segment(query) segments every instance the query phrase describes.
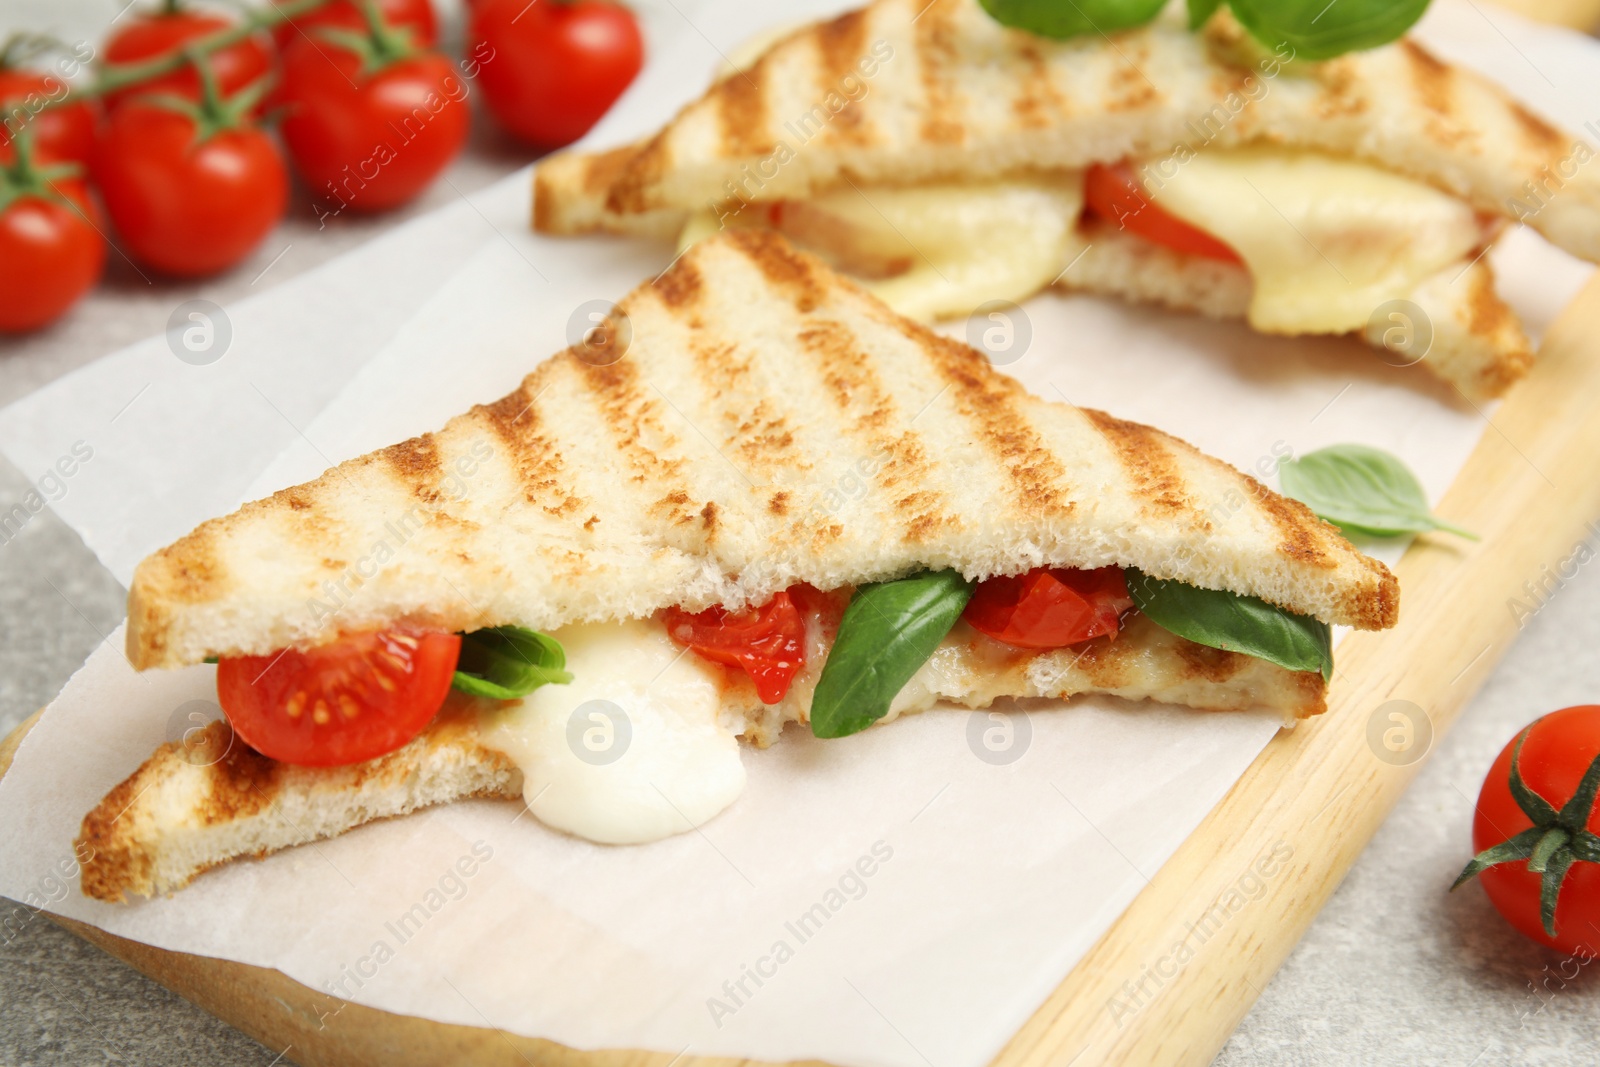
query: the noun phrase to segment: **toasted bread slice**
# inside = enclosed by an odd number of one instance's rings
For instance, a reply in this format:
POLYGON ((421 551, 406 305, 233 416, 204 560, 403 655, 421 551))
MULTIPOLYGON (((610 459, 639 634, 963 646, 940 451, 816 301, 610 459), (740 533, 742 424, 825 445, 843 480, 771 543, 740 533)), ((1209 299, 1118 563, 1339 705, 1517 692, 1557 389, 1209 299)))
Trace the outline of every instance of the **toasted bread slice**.
POLYGON ((165 744, 84 818, 78 842, 83 847, 82 892, 92 898, 119 902, 129 893, 148 896, 179 889, 205 870, 242 856, 255 856, 333 836, 370 821, 468 797, 520 797, 523 775, 505 755, 478 742, 477 717, 464 702, 452 700, 428 728, 407 745, 379 759, 342 767, 301 767, 278 763, 250 750, 222 719, 182 741, 165 744))
MULTIPOLYGON (((1498 398, 1527 373, 1533 363, 1533 349, 1514 311, 1495 293, 1493 270, 1483 257, 1447 267, 1405 296, 1424 313, 1426 336, 1412 335, 1384 358, 1397 366, 1418 363, 1475 401, 1498 398)), ((1242 319, 1249 308, 1253 284, 1248 272, 1239 265, 1175 252, 1104 223, 1085 227, 1086 249, 1055 284, 1062 289, 1083 291, 1225 319, 1242 319)), ((1385 349, 1385 332, 1396 324, 1378 322, 1362 338, 1376 348, 1385 349)))
POLYGON ((574 346, 544 363, 512 394, 451 421, 444 429, 340 465, 318 479, 209 522, 139 565, 129 595, 128 655, 137 668, 186 666, 216 655, 264 654, 402 622, 453 632, 509 623, 547 631, 570 623, 646 617, 666 607, 758 604, 798 581, 829 590, 947 566, 975 579, 1048 565, 1090 568, 1119 564, 1198 586, 1250 595, 1330 623, 1383 629, 1398 617, 1395 578, 1301 505, 1160 431, 1032 396, 973 350, 895 314, 860 288, 768 232, 731 232, 701 243, 623 301, 599 344, 574 346))
MULTIPOLYGON (((204 871, 243 856, 256 856, 334 836, 364 823, 470 797, 517 799, 523 796, 524 775, 505 755, 483 743, 478 725, 484 706, 454 692, 437 718, 417 739, 391 754, 360 765, 330 768, 291 767, 249 751, 223 720, 184 741, 164 745, 85 817, 78 843, 85 861, 81 882, 85 895, 115 903, 131 895, 152 896, 180 889, 204 871)), ((1135 616, 1115 641, 1100 638, 1080 648, 1021 656, 997 670, 925 670, 899 715, 924 711, 937 701, 982 708, 1003 697, 1063 697, 1092 692, 1171 703, 1211 712, 1271 707, 1290 719, 1322 712, 1324 685, 1319 674, 1289 671, 1256 658, 1195 645, 1135 616)), ((808 700, 785 701, 782 708, 763 707, 750 687, 734 685, 727 694, 728 703, 747 719, 744 738, 763 747, 776 739, 786 723, 808 720, 808 700)))
POLYGON ((618 155, 606 206, 617 213, 700 210, 728 200, 803 199, 844 182, 912 184, 941 179, 991 177, 1026 169, 1076 169, 1138 156, 1165 156, 1181 145, 1193 150, 1268 144, 1363 160, 1453 193, 1486 215, 1519 218, 1577 257, 1600 262, 1600 173, 1573 164, 1592 155, 1592 148, 1540 119, 1491 82, 1439 60, 1412 40, 1323 62, 1285 65, 1252 45, 1229 14, 1220 14, 1198 35, 1188 30, 1176 6, 1139 31, 1054 41, 1000 26, 973 0, 877 0, 860 9, 797 31, 776 42, 749 69, 725 76, 628 159, 618 155))

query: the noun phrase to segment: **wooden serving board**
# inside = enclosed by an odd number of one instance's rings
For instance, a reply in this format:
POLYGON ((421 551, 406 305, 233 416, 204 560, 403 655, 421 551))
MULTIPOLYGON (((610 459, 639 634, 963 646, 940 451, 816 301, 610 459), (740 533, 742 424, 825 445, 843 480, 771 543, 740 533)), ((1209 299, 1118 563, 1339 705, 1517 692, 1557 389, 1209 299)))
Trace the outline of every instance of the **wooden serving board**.
MULTIPOLYGON (((1541 568, 1567 557, 1600 507, 1600 279, 1598 274, 1548 334, 1535 369, 1498 410, 1438 511, 1483 539, 1423 538, 1396 567, 1403 590, 1403 618, 1393 631, 1351 634, 1341 644, 1328 714, 1278 736, 994 1061, 996 1067, 1070 1063, 1202 1067, 1211 1061, 1423 764, 1392 755, 1368 738, 1390 726, 1388 702, 1409 701, 1427 716, 1417 744, 1440 738, 1516 636, 1519 624, 1507 604, 1541 568), (1233 891, 1255 870, 1248 902, 1233 891)), ((343 1003, 268 969, 156 949, 70 920, 60 924, 299 1063, 313 1067, 551 1064, 576 1067, 708 1067, 742 1061, 631 1051, 584 1053, 490 1029, 446 1025, 343 1003)), ((0 746, 2 773, 34 717, 0 746)))

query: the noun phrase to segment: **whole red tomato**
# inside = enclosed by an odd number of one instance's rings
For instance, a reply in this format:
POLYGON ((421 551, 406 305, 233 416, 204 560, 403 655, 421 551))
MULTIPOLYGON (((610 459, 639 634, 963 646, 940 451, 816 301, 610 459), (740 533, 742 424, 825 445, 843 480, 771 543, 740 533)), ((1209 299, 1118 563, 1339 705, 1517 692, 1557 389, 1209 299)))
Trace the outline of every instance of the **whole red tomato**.
MULTIPOLYGON (((108 66, 128 64, 170 55, 190 43, 236 25, 224 16, 213 13, 162 10, 133 15, 105 43, 103 59, 108 66)), ((271 38, 261 33, 210 54, 207 58, 222 95, 229 96, 264 77, 272 68, 271 38)), ((202 90, 197 72, 187 68, 106 95, 106 106, 110 109, 135 96, 157 93, 169 93, 198 100, 202 90)))
POLYGON ((279 102, 287 109, 281 131, 296 169, 314 194, 336 204, 339 211, 372 212, 386 210, 409 201, 422 192, 463 148, 469 129, 468 87, 445 58, 433 52, 399 49, 384 57, 380 46, 375 70, 364 70, 363 58, 344 48, 302 39, 285 54, 279 102))
MULTIPOLYGON (((336 0, 307 14, 281 24, 272 31, 279 50, 286 50, 310 30, 320 27, 361 31, 368 25, 354 0, 336 0)), ((413 43, 421 47, 431 47, 437 42, 437 22, 431 0, 378 0, 378 10, 389 26, 411 30, 413 43)))
POLYGON ((541 1, 530 5, 524 0, 479 0, 471 18, 469 54, 476 56, 481 65, 478 77, 494 117, 514 135, 539 147, 558 147, 578 139, 598 121, 633 80, 642 66, 645 46, 633 13, 609 0, 541 1))
POLYGON ((1476 874, 1497 910, 1524 935, 1572 956, 1600 956, 1600 812, 1594 803, 1600 783, 1600 705, 1564 708, 1536 720, 1501 751, 1485 780, 1477 802, 1472 841, 1479 854, 1457 880, 1459 886, 1476 874))
POLYGON ((105 260, 104 242, 97 231, 98 217, 82 179, 60 179, 47 183, 34 183, 13 170, 7 173, 7 184, 30 190, 16 193, 7 200, 0 194, 0 296, 0 331, 17 332, 38 328, 58 318, 97 281, 105 260))
POLYGON ((132 101, 113 111, 99 147, 93 172, 110 216, 133 258, 160 271, 177 276, 203 276, 229 268, 253 251, 286 213, 288 176, 279 148, 265 132, 244 122, 214 131, 203 131, 195 116, 141 101, 132 101))
POLYGON ((43 109, 42 104, 65 95, 69 86, 56 75, 31 70, 0 68, 0 163, 10 163, 15 158, 11 143, 13 130, 25 126, 32 131, 34 158, 40 163, 75 162, 87 165, 93 156, 97 117, 94 108, 87 102, 43 109))

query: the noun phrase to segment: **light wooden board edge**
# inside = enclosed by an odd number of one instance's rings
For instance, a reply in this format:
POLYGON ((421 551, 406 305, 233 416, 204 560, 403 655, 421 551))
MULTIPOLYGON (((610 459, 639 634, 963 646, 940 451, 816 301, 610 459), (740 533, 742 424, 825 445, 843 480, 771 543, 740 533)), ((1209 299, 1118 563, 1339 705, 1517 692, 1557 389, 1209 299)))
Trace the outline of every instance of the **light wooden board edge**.
MULTIPOLYGON (((1339 669, 1327 714, 1275 739, 1119 919, 995 1059, 995 1067, 1067 1063, 1201 1067, 1211 1061, 1420 768, 1421 760, 1402 767, 1380 760, 1368 741, 1368 721, 1387 700, 1410 700, 1425 710, 1436 743, 1518 633, 1509 602, 1529 579, 1571 554, 1587 520, 1600 515, 1600 479, 1593 476, 1600 443, 1600 276, 1598 275, 1551 330, 1534 371, 1499 410, 1438 510, 1484 538, 1476 545, 1441 536, 1418 541, 1397 567, 1403 590, 1401 623, 1391 632, 1352 634, 1339 647, 1339 669), (1251 877, 1252 867, 1277 849, 1271 875, 1251 877)), ((339 1002, 272 970, 156 949, 60 918, 63 926, 306 1067, 419 1067, 445 1062, 502 1067, 531 1063, 576 1067, 726 1067, 750 1062, 631 1051, 582 1052, 489 1029, 440 1024, 339 1002)), ((0 775, 3 771, 34 717, 0 746, 0 775)))

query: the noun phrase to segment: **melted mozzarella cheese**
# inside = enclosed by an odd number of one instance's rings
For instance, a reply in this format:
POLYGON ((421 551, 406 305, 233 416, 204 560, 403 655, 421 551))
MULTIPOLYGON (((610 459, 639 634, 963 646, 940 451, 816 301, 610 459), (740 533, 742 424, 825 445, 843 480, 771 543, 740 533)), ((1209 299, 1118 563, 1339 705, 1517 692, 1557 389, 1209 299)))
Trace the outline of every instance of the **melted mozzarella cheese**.
POLYGON ((1303 152, 1270 149, 1199 152, 1166 180, 1152 167, 1138 167, 1152 200, 1166 211, 1223 240, 1241 255, 1256 283, 1248 321, 1260 331, 1287 334, 1344 332, 1364 328, 1376 308, 1390 299, 1408 296, 1427 278, 1469 255, 1483 239, 1482 228, 1469 205, 1429 186, 1362 163, 1303 152))
MULTIPOLYGON (((802 245, 813 249, 848 272, 863 276, 863 284, 893 309, 912 318, 924 320, 966 315, 993 299, 1019 302, 1050 285, 1082 246, 1075 225, 1084 205, 1081 173, 1016 178, 975 184, 953 183, 906 187, 846 187, 799 204, 786 205, 779 228, 802 245)), ((718 230, 717 214, 703 211, 691 217, 679 239, 680 250, 718 230)), ((755 218, 759 213, 748 208, 739 215, 755 218)))
POLYGON ((552 634, 565 648, 572 684, 543 686, 524 699, 485 714, 484 743, 506 753, 524 773, 524 795, 534 816, 551 826, 600 843, 629 844, 658 840, 700 826, 732 804, 746 783, 735 730, 727 724, 717 670, 672 644, 658 620, 566 627, 552 634))

